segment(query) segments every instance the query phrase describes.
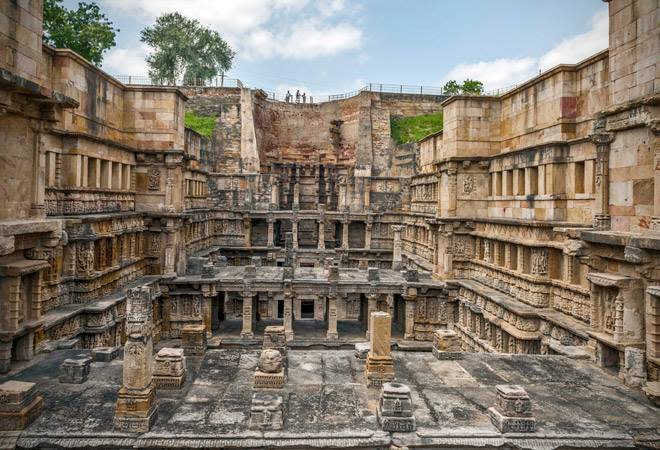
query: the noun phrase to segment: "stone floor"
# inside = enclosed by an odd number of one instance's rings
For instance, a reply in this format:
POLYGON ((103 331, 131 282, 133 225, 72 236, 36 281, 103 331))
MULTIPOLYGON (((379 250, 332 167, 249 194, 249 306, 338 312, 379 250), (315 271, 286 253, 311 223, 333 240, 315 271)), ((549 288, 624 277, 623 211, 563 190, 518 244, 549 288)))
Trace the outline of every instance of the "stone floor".
POLYGON ((82 385, 62 385, 57 382, 58 365, 67 357, 81 353, 75 350, 57 351, 11 378, 37 382, 45 400, 45 411, 18 439, 19 447, 26 448, 59 446, 81 448, 97 446, 153 448, 387 448, 392 444, 423 448, 494 448, 508 445, 523 448, 557 448, 564 445, 579 448, 631 448, 635 442, 657 443, 660 438, 660 411, 649 404, 642 393, 623 386, 618 380, 587 362, 552 356, 468 354, 460 361, 437 361, 430 352, 393 352, 397 380, 411 386, 417 424, 417 432, 391 434, 380 431, 374 416, 379 390, 366 388, 363 378, 363 365, 350 350, 289 350, 288 381, 284 392, 286 411, 283 431, 264 433, 248 430, 253 377, 259 353, 256 349, 208 350, 204 358, 190 359, 190 375, 181 391, 159 391, 160 407, 158 419, 151 432, 139 435, 115 431, 112 427, 116 396, 122 377, 122 362, 118 360, 108 363, 94 363, 89 381, 82 385), (538 425, 536 433, 525 435, 501 435, 490 422, 486 410, 494 404, 497 384, 521 384, 530 395, 538 425))

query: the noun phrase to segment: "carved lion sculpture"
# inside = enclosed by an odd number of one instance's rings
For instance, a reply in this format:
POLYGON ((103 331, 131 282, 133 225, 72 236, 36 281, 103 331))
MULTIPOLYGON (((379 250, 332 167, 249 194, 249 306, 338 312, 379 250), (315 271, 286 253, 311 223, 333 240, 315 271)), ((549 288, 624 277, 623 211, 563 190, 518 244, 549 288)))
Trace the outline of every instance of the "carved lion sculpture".
POLYGON ((282 357, 281 353, 275 349, 266 349, 262 351, 259 362, 259 371, 266 373, 277 373, 281 371, 283 366, 282 357))

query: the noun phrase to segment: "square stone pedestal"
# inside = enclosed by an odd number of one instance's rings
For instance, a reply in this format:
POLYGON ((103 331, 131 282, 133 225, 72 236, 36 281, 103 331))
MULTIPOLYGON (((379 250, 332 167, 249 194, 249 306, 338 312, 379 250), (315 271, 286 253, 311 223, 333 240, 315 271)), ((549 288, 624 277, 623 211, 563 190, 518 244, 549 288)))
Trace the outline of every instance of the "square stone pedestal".
POLYGON ((369 352, 367 358, 365 370, 365 373, 367 381, 367 386, 381 386, 382 384, 393 380, 395 375, 393 363, 391 356, 376 356, 371 352, 369 352))
POLYGON ((453 360, 462 358, 460 339, 458 335, 455 331, 446 329, 439 329, 434 332, 434 337, 432 351, 435 357, 440 360, 453 360))
POLYGON ((524 389, 520 386, 514 385, 497 385, 497 398, 496 405, 488 409, 489 415, 492 422, 500 432, 505 433, 511 432, 515 433, 534 432, 535 430, 536 422, 531 413, 531 403, 528 395, 524 389))
POLYGON ((249 428, 255 430, 281 430, 283 426, 284 407, 282 397, 278 394, 262 392, 257 392, 253 394, 251 408, 250 423, 249 428))
POLYGON ((189 324, 183 326, 181 332, 181 341, 182 339, 181 347, 183 348, 185 356, 202 356, 206 353, 207 344, 205 328, 203 324, 189 324))
POLYGON ((123 387, 119 390, 116 410, 114 418, 114 428, 131 432, 148 432, 155 421, 157 414, 158 407, 154 385, 150 384, 147 388, 140 390, 123 387))
POLYGON ((259 370, 255 370, 254 385, 254 389, 282 389, 285 384, 285 376, 283 368, 281 371, 274 373, 266 373, 259 370))
POLYGON ((60 383, 75 384, 81 384, 87 381, 91 367, 92 358, 81 354, 81 357, 68 359, 64 360, 60 367, 59 379, 60 383))
POLYGON ((152 379, 157 389, 179 389, 185 381, 186 373, 186 360, 183 349, 169 348, 162 348, 155 357, 155 361, 152 379))
POLYGON ((93 349, 92 350, 92 358, 97 362, 110 362, 117 358, 118 358, 120 351, 120 347, 98 347, 93 349))
POLYGON ((397 432, 411 432, 416 430, 416 424, 412 409, 412 403, 410 390, 408 386, 400 383, 390 382, 383 384, 377 409, 377 415, 379 423, 384 431, 397 432))
POLYGON ((282 326, 267 326, 264 331, 263 349, 270 348, 278 350, 281 354, 284 360, 286 359, 287 351, 285 328, 282 326))
POLYGON ((4 383, 0 384, 0 431, 16 431, 25 429, 38 417, 42 410, 43 406, 43 398, 38 394, 35 383, 16 381, 11 380, 4 383))

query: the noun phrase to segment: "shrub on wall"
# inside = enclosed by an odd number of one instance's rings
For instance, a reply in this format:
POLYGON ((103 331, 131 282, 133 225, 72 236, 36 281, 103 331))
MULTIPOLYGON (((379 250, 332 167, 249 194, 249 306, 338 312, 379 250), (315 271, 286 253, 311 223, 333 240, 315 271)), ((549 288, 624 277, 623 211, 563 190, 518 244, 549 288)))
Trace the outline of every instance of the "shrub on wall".
POLYGON ((395 117, 391 119, 391 135, 397 145, 407 143, 416 142, 428 135, 437 132, 441 130, 443 126, 443 115, 441 111, 434 113, 410 117, 395 117))
POLYGON ((198 115, 191 111, 185 112, 185 117, 184 121, 185 127, 189 128, 202 135, 211 139, 216 121, 216 116, 206 116, 198 115))

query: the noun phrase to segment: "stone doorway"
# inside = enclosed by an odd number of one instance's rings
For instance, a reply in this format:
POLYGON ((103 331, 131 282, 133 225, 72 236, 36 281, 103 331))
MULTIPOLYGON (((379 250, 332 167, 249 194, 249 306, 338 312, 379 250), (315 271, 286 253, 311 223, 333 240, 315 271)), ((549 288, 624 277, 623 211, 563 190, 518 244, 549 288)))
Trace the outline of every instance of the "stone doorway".
POLYGON ((300 309, 301 307, 301 314, 300 318, 303 319, 314 319, 315 309, 315 304, 314 300, 303 300, 302 299, 300 309))

